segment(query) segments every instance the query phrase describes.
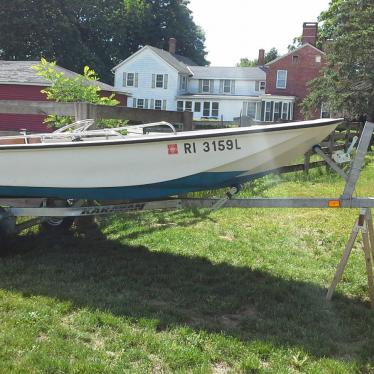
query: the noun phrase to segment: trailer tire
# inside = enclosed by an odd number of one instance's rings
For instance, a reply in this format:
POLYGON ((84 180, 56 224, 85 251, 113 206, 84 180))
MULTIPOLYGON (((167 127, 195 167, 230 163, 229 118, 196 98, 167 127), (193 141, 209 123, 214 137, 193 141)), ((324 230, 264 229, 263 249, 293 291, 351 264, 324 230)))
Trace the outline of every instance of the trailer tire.
MULTIPOLYGON (((41 224, 41 229, 47 231, 57 231, 62 232, 67 231, 71 228, 75 221, 75 217, 45 217, 45 220, 41 224)), ((48 199, 46 205, 48 207, 69 207, 70 205, 68 201, 48 199)))

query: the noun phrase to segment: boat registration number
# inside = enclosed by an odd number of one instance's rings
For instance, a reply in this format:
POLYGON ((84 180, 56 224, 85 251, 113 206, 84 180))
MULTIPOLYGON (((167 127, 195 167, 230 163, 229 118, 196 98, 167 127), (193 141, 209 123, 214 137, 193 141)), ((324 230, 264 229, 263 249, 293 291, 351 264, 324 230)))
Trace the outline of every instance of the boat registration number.
POLYGON ((205 141, 201 143, 192 142, 184 143, 184 154, 190 154, 203 152, 207 153, 208 152, 219 152, 226 151, 239 150, 242 148, 239 144, 238 139, 229 139, 225 140, 219 140, 205 141))

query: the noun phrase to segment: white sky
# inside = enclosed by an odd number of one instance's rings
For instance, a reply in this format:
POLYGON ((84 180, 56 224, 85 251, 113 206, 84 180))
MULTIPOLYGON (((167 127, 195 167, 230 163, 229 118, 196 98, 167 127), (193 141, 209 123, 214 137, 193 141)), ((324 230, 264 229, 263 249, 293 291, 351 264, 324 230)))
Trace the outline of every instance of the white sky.
POLYGON ((293 38, 302 34, 302 22, 315 22, 320 13, 328 8, 329 0, 190 0, 189 8, 192 12, 195 23, 203 28, 206 38, 207 59, 211 62, 211 66, 235 66, 243 56, 252 59, 258 58, 258 49, 263 48, 267 51, 273 47, 277 48, 280 54, 286 53, 288 44, 292 44, 293 38))

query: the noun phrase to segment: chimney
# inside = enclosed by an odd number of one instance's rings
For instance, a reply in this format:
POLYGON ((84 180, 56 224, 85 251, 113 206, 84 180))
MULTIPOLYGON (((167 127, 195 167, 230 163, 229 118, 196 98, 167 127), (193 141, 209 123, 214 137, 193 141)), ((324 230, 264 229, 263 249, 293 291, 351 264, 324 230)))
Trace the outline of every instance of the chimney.
POLYGON ((177 42, 175 38, 170 38, 169 41, 169 51, 171 54, 175 54, 176 52, 176 42, 177 42))
POLYGON ((316 46, 317 35, 318 27, 318 23, 316 22, 304 22, 303 25, 302 44, 304 44, 308 43, 314 46, 316 46))
POLYGON ((263 65, 265 64, 265 50, 263 49, 259 49, 258 60, 258 65, 262 66, 263 65))

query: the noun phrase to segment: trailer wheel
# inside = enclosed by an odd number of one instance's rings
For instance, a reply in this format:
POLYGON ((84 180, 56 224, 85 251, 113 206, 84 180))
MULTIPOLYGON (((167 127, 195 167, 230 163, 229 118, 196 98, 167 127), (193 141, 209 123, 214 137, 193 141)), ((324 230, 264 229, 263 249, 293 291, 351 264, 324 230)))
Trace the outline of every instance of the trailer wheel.
MULTIPOLYGON (((56 231, 67 231, 71 228, 74 223, 75 217, 45 217, 45 220, 41 224, 42 230, 51 231, 51 230, 56 231)), ((68 202, 70 201, 48 199, 46 205, 48 207, 68 207, 72 205, 68 202)))

